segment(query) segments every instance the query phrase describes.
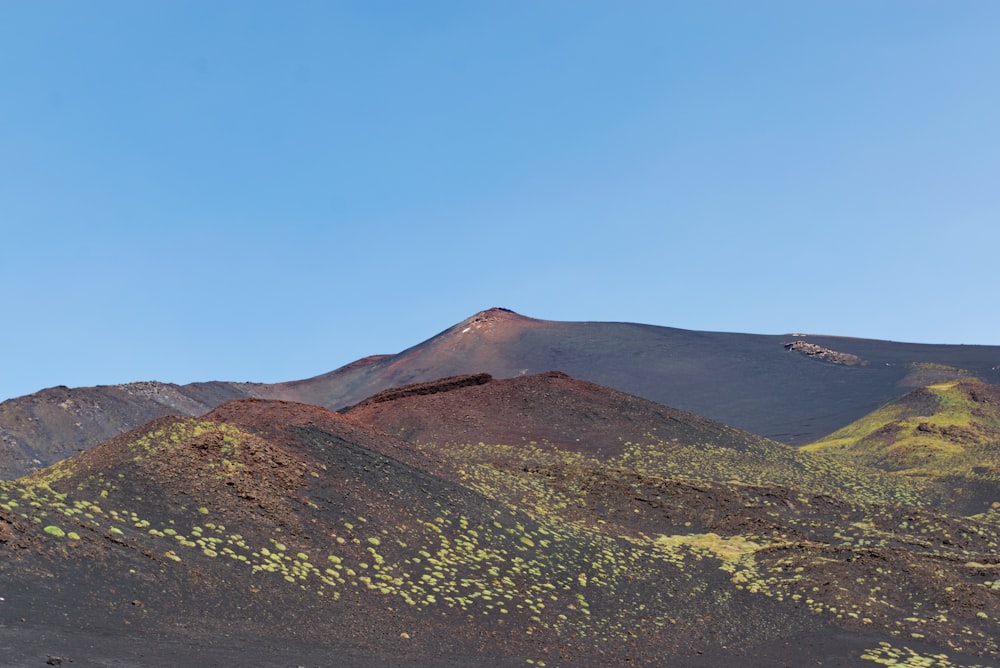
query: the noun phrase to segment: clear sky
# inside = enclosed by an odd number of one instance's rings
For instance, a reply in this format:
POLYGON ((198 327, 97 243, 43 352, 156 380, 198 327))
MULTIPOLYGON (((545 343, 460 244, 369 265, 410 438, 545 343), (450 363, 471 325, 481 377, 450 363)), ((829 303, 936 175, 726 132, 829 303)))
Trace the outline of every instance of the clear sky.
POLYGON ((78 386, 145 380, 285 381, 323 373, 367 354, 398 352, 487 307, 502 306, 539 319, 639 322, 694 329, 767 333, 807 332, 922 342, 1000 344, 1000 38, 1000 2, 947 0, 681 1, 508 0, 449 2, 0 0, 0 400, 59 384, 78 386))

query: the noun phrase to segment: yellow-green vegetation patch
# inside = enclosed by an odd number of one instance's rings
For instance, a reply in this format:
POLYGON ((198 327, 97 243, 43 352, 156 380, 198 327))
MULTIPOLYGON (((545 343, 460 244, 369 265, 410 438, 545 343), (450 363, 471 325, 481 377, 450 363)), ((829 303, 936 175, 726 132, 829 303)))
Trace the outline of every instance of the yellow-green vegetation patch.
POLYGON ((883 430, 905 416, 906 412, 906 407, 900 404, 889 404, 832 433, 810 444, 802 446, 801 450, 807 452, 821 452, 828 453, 846 449, 854 446, 861 440, 878 431, 883 430))
POLYGON ((1000 440, 1000 407, 990 402, 977 402, 972 398, 977 386, 986 387, 976 379, 962 379, 928 385, 803 448, 807 452, 821 453, 862 465, 875 466, 918 478, 935 478, 946 475, 1000 480, 1000 450, 995 446, 1000 440))
MULTIPOLYGON (((74 477, 68 491, 54 491, 59 473, 0 485, 0 506, 27 521, 38 535, 79 540, 79 532, 92 539, 123 543, 159 561, 156 567, 188 570, 229 568, 226 580, 270 587, 277 596, 308 594, 335 613, 343 597, 381 607, 388 614, 405 610, 486 623, 510 632, 620 644, 664 634, 685 635, 711 616, 713 637, 745 639, 745 612, 789 608, 788 616, 757 621, 773 638, 775 627, 804 614, 847 629, 996 655, 997 593, 1000 588, 1000 527, 992 510, 977 518, 958 518, 921 507, 926 502, 918 484, 762 440, 747 440, 743 449, 708 443, 691 448, 650 436, 643 443, 626 443, 620 456, 606 460, 538 445, 449 444, 434 447, 434 454, 467 489, 452 496, 432 494, 399 504, 303 498, 301 508, 327 507, 294 520, 265 515, 260 522, 227 521, 225 507, 194 494, 169 509, 158 508, 145 490, 122 493, 136 486, 111 474, 74 477)), ((863 662, 945 666, 940 657, 880 646, 864 653, 863 662)), ((182 421, 183 427, 152 431, 153 449, 196 432, 218 444, 220 432, 233 437, 231 456, 238 455, 239 432, 199 431, 198 421, 182 421)), ((80 549, 51 539, 53 551, 80 549)), ((145 457, 146 445, 136 445, 135 453, 145 457)))
POLYGON ((859 660, 879 665, 892 666, 899 668, 987 668, 984 664, 954 663, 947 654, 941 653, 934 654, 922 653, 905 646, 897 648, 888 642, 881 642, 879 646, 867 650, 859 656, 859 660))
POLYGON ((688 549, 710 555, 726 563, 750 561, 754 553, 761 548, 760 544, 747 539, 742 536, 733 536, 724 538, 715 533, 685 534, 668 536, 660 535, 652 542, 657 549, 672 553, 680 549, 688 549))
POLYGON ((875 471, 845 465, 829 458, 773 442, 749 442, 747 450, 743 451, 708 443, 692 447, 680 446, 651 437, 645 444, 627 443, 623 454, 610 463, 645 473, 678 479, 709 480, 727 484, 761 486, 776 485, 807 490, 815 494, 822 493, 858 503, 889 503, 921 506, 929 503, 920 485, 875 471))

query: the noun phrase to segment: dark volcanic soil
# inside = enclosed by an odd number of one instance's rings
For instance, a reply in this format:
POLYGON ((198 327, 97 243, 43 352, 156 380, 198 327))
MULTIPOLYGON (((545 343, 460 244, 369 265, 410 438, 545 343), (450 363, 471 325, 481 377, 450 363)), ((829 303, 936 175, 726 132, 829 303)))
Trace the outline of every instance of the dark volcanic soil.
POLYGON ((272 396, 341 409, 381 390, 448 376, 487 373, 499 379, 556 370, 786 443, 803 444, 826 435, 920 385, 965 375, 977 376, 988 382, 1000 382, 1000 346, 929 345, 810 335, 773 336, 694 331, 629 323, 561 322, 531 319, 501 308, 482 312, 405 351, 353 369, 346 368, 307 380, 271 386, 272 396))
POLYGON ((11 665, 41 665, 51 653, 80 665, 440 665, 555 666, 874 665, 874 661, 913 659, 923 665, 946 652, 951 665, 995 665, 1000 659, 995 630, 1000 618, 1000 529, 995 522, 943 513, 920 485, 879 472, 856 469, 557 373, 505 380, 452 379, 376 397, 345 416, 302 404, 247 399, 226 404, 199 419, 165 417, 28 478, 0 483, 0 645, 9 645, 11 665), (385 433, 362 418, 388 426, 408 440, 385 433))
POLYGON ((989 382, 1000 382, 1000 347, 925 345, 806 335, 770 336, 693 331, 628 323, 577 323, 536 320, 502 309, 488 309, 399 354, 370 356, 315 378, 271 385, 213 382, 180 386, 151 382, 81 389, 55 388, 0 403, 0 478, 13 478, 58 461, 158 417, 170 414, 197 416, 228 400, 249 397, 298 401, 340 410, 385 389, 452 376, 486 373, 501 379, 556 370, 787 443, 804 444, 826 435, 916 387, 953 378, 975 376, 989 382))
POLYGON ((246 383, 197 383, 184 386, 153 382, 139 382, 120 385, 73 389, 62 386, 43 390, 34 394, 0 403, 0 479, 11 479, 79 453, 154 419, 168 415, 200 415, 222 403, 240 398, 260 396, 262 386, 246 383))
POLYGON ((704 418, 553 371, 541 374, 498 380, 484 374, 446 378, 432 382, 405 386, 382 392, 345 411, 346 415, 408 441, 442 443, 473 443, 518 444, 546 442, 563 448, 609 457, 622 454, 626 443, 643 441, 652 436, 687 445, 709 442, 742 449, 747 441, 764 441, 759 438, 704 418))

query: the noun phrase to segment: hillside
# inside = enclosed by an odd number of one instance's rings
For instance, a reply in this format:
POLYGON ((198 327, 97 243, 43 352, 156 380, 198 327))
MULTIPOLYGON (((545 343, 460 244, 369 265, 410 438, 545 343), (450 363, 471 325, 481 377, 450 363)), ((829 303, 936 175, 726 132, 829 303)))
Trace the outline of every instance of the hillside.
POLYGON ((383 391, 346 410, 343 414, 409 441, 441 443, 503 443, 512 445, 542 442, 563 448, 607 457, 623 454, 629 442, 637 442, 649 436, 692 444, 710 442, 740 447, 763 439, 695 415, 553 371, 547 373, 497 380, 487 374, 453 377, 383 391))
POLYGON ((56 387, 0 403, 0 478, 12 478, 43 467, 80 452, 154 419, 168 415, 200 415, 220 404, 234 399, 258 396, 262 387, 247 383, 197 383, 183 386, 154 382, 136 382, 120 385, 79 388, 56 387))
POLYGON ((500 379, 556 370, 786 443, 801 445, 833 432, 917 387, 971 376, 1000 381, 1000 346, 923 345, 808 335, 773 336, 703 332, 630 323, 562 322, 533 319, 502 309, 488 309, 399 354, 370 356, 314 378, 270 385, 215 382, 180 386, 151 382, 77 389, 55 388, 0 403, 0 478, 13 478, 62 459, 165 414, 196 416, 226 401, 242 398, 284 399, 341 410, 385 389, 451 376, 486 373, 500 379))
POLYGON ((842 461, 875 467, 914 479, 938 481, 956 488, 971 512, 985 512, 1000 505, 1000 387, 971 379, 929 385, 912 391, 855 422, 802 449, 811 452, 822 453, 842 461))
MULTIPOLYGON (((446 378, 436 382, 405 386, 377 394, 346 411, 345 415, 408 441, 429 455, 445 453, 453 467, 464 467, 475 461, 495 467, 499 461, 511 460, 513 469, 536 456, 542 460, 563 459, 575 466, 586 464, 594 475, 608 476, 604 471, 629 470, 723 483, 737 480, 745 484, 794 486, 859 502, 933 505, 943 498, 937 489, 864 468, 848 466, 691 414, 557 372, 497 380, 485 375, 446 378)), ((512 469, 508 474, 517 476, 525 471, 512 469)))
POLYGON ((502 309, 488 309, 399 354, 374 359, 310 379, 273 386, 269 391, 276 397, 342 409, 384 389, 456 375, 487 373, 499 379, 556 370, 786 443, 803 444, 834 431, 915 387, 968 375, 1000 380, 1000 346, 928 345, 809 335, 775 336, 694 331, 632 323, 562 322, 533 319, 502 309))
POLYGON ((28 477, 0 483, 0 571, 5 585, 0 610, 0 635, 23 666, 56 654, 83 666, 129 661, 164 666, 183 658, 239 663, 252 655, 257 665, 353 665, 664 665, 779 665, 789 661, 843 665, 910 657, 931 665, 990 665, 1000 660, 995 631, 1000 618, 997 523, 943 512, 919 485, 889 474, 848 466, 558 373, 506 380, 456 379, 379 396, 344 416, 316 407, 277 401, 243 400, 226 404, 200 418, 165 417, 28 477), (360 420, 405 426, 416 417, 421 437, 407 442, 360 420), (476 430, 485 440, 465 442, 454 407, 484 418, 476 430), (505 401, 518 411, 496 410, 505 401))

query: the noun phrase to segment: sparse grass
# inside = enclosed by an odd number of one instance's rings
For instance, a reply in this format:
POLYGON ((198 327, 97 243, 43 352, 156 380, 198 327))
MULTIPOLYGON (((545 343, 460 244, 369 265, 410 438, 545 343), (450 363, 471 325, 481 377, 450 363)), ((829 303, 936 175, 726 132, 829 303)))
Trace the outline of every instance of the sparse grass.
MULTIPOLYGON (((749 440, 737 447, 709 443, 683 446, 652 437, 625 445, 620 456, 602 459, 544 445, 419 444, 457 484, 440 482, 436 492, 388 501, 407 490, 386 486, 382 496, 360 493, 353 476, 379 469, 374 456, 338 478, 318 466, 285 496, 294 500, 297 524, 262 505, 250 521, 219 501, 234 479, 218 476, 223 467, 206 469, 211 493, 194 490, 182 505, 162 505, 151 488, 131 477, 192 440, 219 447, 206 450, 204 462, 244 457, 254 435, 223 425, 182 420, 179 426, 154 431, 130 446, 119 468, 88 470, 72 462, 0 486, 0 509, 33 529, 51 550, 73 550, 81 535, 148 556, 158 568, 209 571, 237 593, 262 586, 277 600, 304 601, 331 614, 365 604, 391 617, 398 610, 516 635, 598 646, 694 642, 704 631, 717 643, 762 641, 779 636, 803 613, 852 631, 861 629, 997 658, 996 630, 1000 613, 1000 576, 995 566, 1000 547, 1000 526, 993 511, 968 519, 935 511, 919 483, 761 440, 749 440)), ((937 657, 880 645, 860 660, 917 666, 937 657)), ((956 386, 944 384, 929 391, 947 396, 956 386)), ((962 411, 962 402, 951 402, 949 410, 962 411)))
POLYGON ((821 453, 852 463, 882 468, 917 479, 935 479, 945 476, 957 476, 978 479, 1000 481, 1000 409, 995 405, 974 402, 970 395, 980 383, 973 379, 937 383, 926 387, 878 410, 838 431, 801 449, 807 452, 821 453))

